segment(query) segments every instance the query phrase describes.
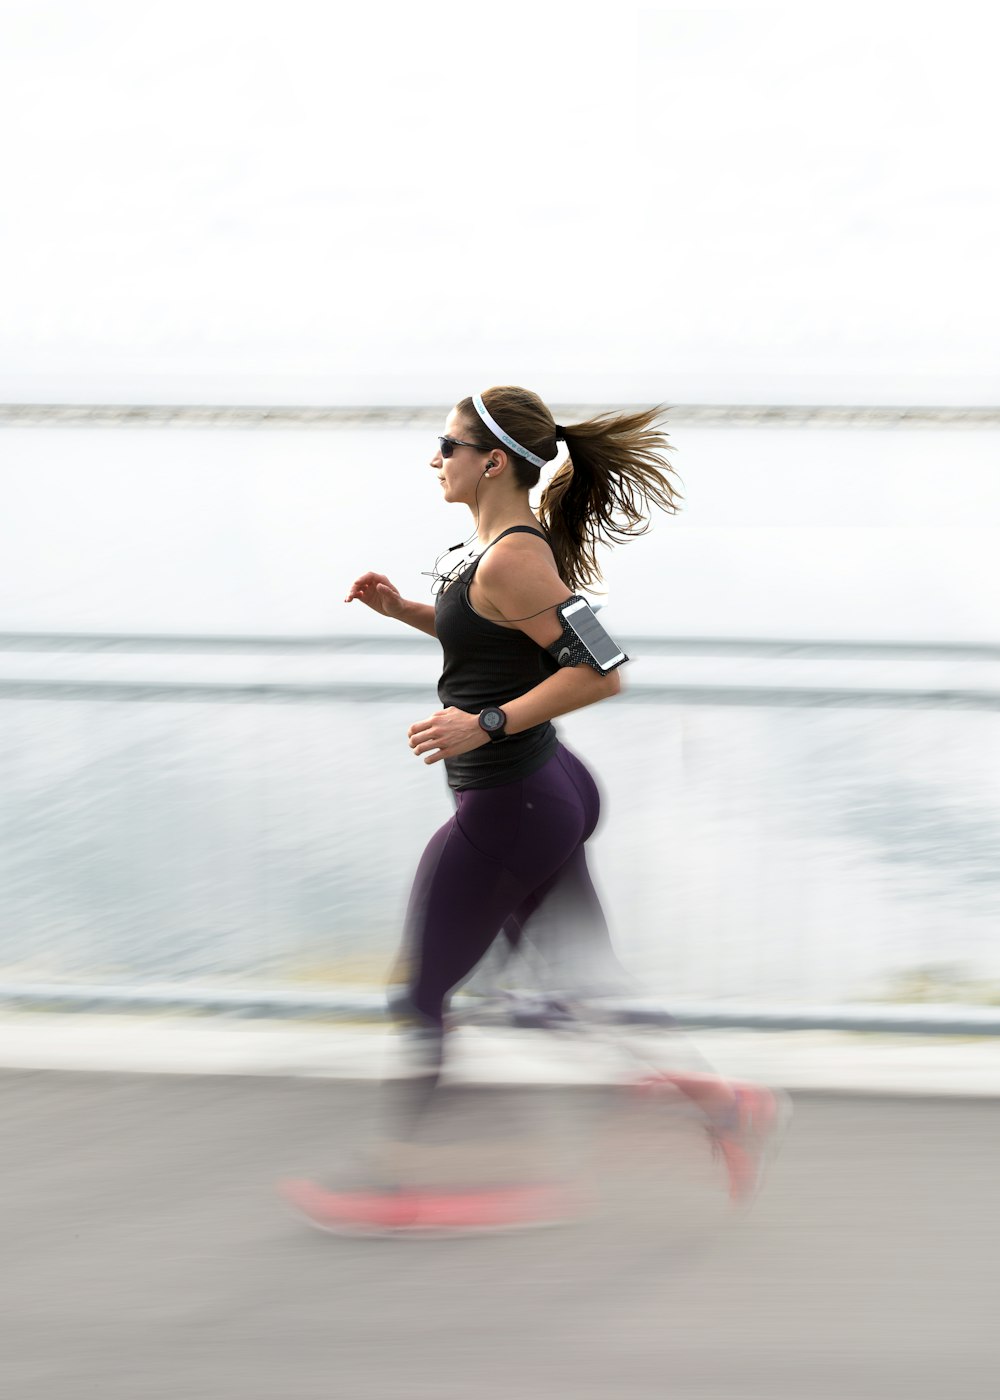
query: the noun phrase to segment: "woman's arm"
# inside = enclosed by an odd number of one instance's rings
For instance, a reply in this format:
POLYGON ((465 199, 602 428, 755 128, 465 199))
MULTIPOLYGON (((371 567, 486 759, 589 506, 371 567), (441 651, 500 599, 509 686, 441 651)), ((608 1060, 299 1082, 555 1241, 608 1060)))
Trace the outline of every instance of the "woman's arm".
MULTIPOLYGON (((616 669, 604 677, 587 665, 563 668, 523 695, 502 705, 507 721, 505 733, 514 734, 619 693, 622 685, 616 669)), ((408 736, 410 748, 428 764, 469 752, 491 741, 478 723, 478 716, 453 707, 448 707, 409 727, 408 736)))
MULTIPOLYGON (((486 615, 518 621, 514 624, 544 648, 561 636, 562 626, 554 607, 571 595, 555 570, 547 550, 521 549, 515 568, 508 556, 504 567, 484 568, 491 555, 485 558, 477 574, 479 586, 474 606, 486 615)), ((503 704, 507 734, 514 734, 619 693, 622 684, 617 669, 604 677, 588 665, 562 668, 523 695, 503 704)), ((491 742, 478 723, 478 717, 450 706, 409 727, 410 748, 428 764, 456 756, 491 742)))
POLYGON ((368 572, 356 580, 351 586, 345 602, 349 603, 357 598, 379 614, 399 620, 431 636, 436 636, 434 606, 403 599, 396 588, 384 575, 368 572))
MULTIPOLYGON (((515 734, 618 693, 622 686, 616 669, 604 677, 587 665, 563 668, 523 695, 502 705, 507 719, 506 734, 515 734)), ((410 748, 428 764, 468 752, 492 741, 479 725, 478 716, 453 707, 448 707, 409 727, 408 736, 410 748)))
POLYGON ((621 691, 621 680, 617 669, 604 676, 586 664, 562 668, 530 691, 502 706, 507 717, 506 733, 515 734, 617 694, 621 691))

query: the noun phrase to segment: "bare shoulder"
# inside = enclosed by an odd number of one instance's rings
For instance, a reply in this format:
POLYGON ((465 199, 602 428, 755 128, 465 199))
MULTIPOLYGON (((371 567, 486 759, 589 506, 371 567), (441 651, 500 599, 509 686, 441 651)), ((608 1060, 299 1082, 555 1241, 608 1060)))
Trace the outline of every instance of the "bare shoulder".
POLYGON ((484 615, 502 625, 515 625, 543 645, 548 645, 559 633, 560 628, 555 616, 555 605, 568 598, 570 591, 559 575, 551 549, 542 537, 525 533, 506 537, 485 554, 476 573, 473 606, 484 615))
POLYGON ((501 583, 513 573, 520 573, 527 568, 531 573, 558 577, 554 556, 546 539, 538 534, 522 532, 506 536, 490 547, 484 555, 477 570, 478 576, 484 584, 501 583))

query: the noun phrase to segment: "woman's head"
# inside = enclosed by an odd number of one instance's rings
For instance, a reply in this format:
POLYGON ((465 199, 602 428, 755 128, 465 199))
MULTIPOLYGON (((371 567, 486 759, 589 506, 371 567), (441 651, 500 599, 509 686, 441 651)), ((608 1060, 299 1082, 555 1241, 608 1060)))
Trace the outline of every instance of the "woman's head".
POLYGON ((486 476, 499 465, 490 444, 485 441, 486 434, 470 425, 454 408, 448 416, 437 450, 433 453, 429 464, 434 471, 443 490, 444 500, 449 503, 465 503, 478 512, 478 498, 479 486, 486 476))
POLYGON ((471 437, 497 452, 505 452, 519 487, 529 490, 537 484, 543 464, 557 456, 556 424, 551 413, 540 397, 529 390, 515 386, 495 386, 478 395, 465 398, 457 404, 454 411, 471 437), (477 397, 488 417, 481 415, 476 405, 477 397), (487 419, 491 419, 505 437, 494 431, 487 419), (523 451, 513 450, 510 439, 523 451))
POLYGON ((680 494, 669 478, 675 475, 667 460, 668 437, 656 423, 663 410, 657 408, 626 413, 604 413, 575 425, 559 428, 546 404, 534 393, 518 386, 496 386, 457 403, 448 422, 462 428, 459 436, 482 447, 482 462, 504 453, 519 488, 528 491, 538 483, 543 465, 557 457, 559 438, 565 438, 569 454, 543 492, 538 515, 548 534, 561 577, 573 589, 600 581, 597 545, 619 543, 647 530, 652 506, 676 514, 680 494))

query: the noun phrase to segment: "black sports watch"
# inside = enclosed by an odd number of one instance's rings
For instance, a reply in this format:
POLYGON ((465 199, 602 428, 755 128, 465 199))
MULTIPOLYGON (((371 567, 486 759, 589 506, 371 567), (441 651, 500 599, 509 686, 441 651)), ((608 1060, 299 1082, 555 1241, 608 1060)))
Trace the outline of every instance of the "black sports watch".
POLYGON ((481 711, 478 717, 478 722, 480 726, 488 736, 491 742, 499 742, 507 737, 505 730, 507 721, 506 713, 499 706, 488 706, 481 711))

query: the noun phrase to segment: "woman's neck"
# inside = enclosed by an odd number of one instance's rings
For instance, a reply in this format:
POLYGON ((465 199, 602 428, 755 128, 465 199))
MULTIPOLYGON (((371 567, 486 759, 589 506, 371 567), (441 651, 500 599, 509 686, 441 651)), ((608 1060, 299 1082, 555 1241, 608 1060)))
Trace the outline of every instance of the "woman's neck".
MULTIPOLYGON (((538 528, 537 520, 530 507, 527 496, 512 499, 481 502, 477 526, 477 540, 482 547, 486 546, 505 530, 514 525, 528 525, 534 528, 538 528)), ((474 522, 476 517, 473 511, 474 522)))

